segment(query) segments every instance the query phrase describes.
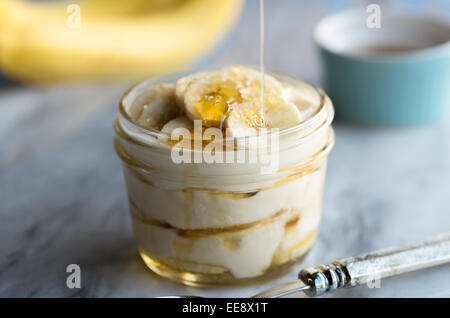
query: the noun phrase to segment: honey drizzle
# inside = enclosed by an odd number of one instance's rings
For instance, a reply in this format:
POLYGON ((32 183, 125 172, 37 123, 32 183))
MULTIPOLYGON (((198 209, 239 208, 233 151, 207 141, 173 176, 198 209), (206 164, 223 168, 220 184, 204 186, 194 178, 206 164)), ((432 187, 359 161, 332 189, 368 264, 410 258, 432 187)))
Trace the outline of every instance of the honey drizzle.
MULTIPOLYGON (((147 217, 144 217, 142 212, 132 200, 130 200, 130 206, 132 209, 131 213, 133 217, 137 219, 144 224, 172 230, 176 231, 177 235, 184 238, 198 238, 208 236, 216 236, 224 234, 230 234, 246 230, 252 230, 272 223, 285 214, 290 212, 290 209, 283 209, 277 212, 268 218, 255 221, 248 223, 215 228, 191 229, 181 229, 173 226, 166 222, 147 217)), ((294 216, 294 218, 286 221, 287 222, 292 221, 299 216, 294 216)))
POLYGON ((261 84, 261 104, 260 115, 262 119, 262 122, 265 123, 265 100, 264 96, 265 92, 265 77, 264 79, 265 71, 265 67, 264 63, 265 55, 264 53, 265 49, 265 35, 264 8, 264 0, 260 0, 260 70, 261 76, 260 80, 261 84))

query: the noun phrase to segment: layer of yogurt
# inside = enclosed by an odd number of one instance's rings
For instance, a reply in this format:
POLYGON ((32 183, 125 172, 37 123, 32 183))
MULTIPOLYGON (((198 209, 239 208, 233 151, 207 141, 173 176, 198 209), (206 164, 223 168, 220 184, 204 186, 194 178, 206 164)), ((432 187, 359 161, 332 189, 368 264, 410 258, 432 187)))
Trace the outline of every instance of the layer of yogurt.
MULTIPOLYGON (((320 224, 323 182, 325 171, 325 165, 308 176, 303 176, 293 182, 291 193, 282 198, 289 198, 289 202, 271 203, 269 197, 262 197, 254 210, 246 210, 249 198, 228 199, 228 203, 220 207, 210 195, 211 202, 206 204, 196 201, 186 200, 187 207, 179 206, 179 210, 171 210, 184 202, 168 203, 178 198, 177 192, 156 192, 150 197, 156 200, 144 213, 132 203, 131 210, 138 244, 144 253, 161 263, 168 264, 176 269, 211 274, 230 272, 237 278, 255 277, 263 274, 269 269, 296 259, 303 255, 311 246, 315 239, 320 224), (210 227, 201 217, 195 220, 206 227, 183 230, 186 215, 185 208, 197 208, 200 215, 211 221, 215 227, 210 227), (239 223, 231 227, 223 215, 212 221, 211 215, 220 215, 216 209, 223 208, 233 203, 239 213, 234 214, 239 223), (169 212, 171 216, 178 213, 180 220, 170 219, 180 227, 154 221, 168 218, 164 217, 164 212, 169 212), (268 215, 256 221, 250 222, 247 218, 253 218, 259 213, 258 209, 263 207, 269 203, 268 215), (299 183, 308 183, 307 189, 301 185, 296 189, 299 183), (164 202, 170 206, 160 210, 164 202), (161 199, 156 197, 161 194, 161 199)), ((197 191, 194 196, 207 195, 197 191)), ((193 219, 187 224, 196 224, 193 219)))

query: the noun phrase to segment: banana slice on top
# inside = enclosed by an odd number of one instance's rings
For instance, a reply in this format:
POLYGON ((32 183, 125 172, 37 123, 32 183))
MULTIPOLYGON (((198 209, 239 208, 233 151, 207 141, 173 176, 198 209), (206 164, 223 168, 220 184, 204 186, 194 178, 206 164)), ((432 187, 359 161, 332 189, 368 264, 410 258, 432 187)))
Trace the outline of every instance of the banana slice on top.
POLYGON ((265 119, 267 123, 268 128, 277 128, 281 130, 289 128, 299 124, 304 121, 304 117, 295 104, 283 101, 282 101, 275 106, 271 106, 265 107, 265 119))
POLYGON ((227 137, 236 137, 251 136, 257 134, 260 128, 269 128, 267 129, 277 128, 281 130, 292 127, 300 123, 304 120, 304 116, 293 103, 286 102, 281 98, 273 97, 266 100, 263 114, 256 111, 254 105, 250 104, 241 105, 231 110, 223 125, 227 128, 227 137))
POLYGON ((162 84, 157 86, 148 88, 145 92, 138 96, 128 110, 129 115, 139 124, 148 128, 160 130, 168 122, 172 119, 180 115, 181 111, 177 105, 175 93, 175 86, 170 84, 162 84))
POLYGON ((177 141, 177 146, 183 148, 192 148, 193 144, 193 137, 194 125, 193 121, 184 116, 181 116, 171 120, 162 127, 161 131, 169 136, 169 140, 173 141, 177 141))
POLYGON ((194 124, 191 120, 184 116, 181 116, 171 120, 165 124, 161 130, 164 133, 171 135, 176 129, 181 128, 187 129, 188 131, 192 133, 194 129, 194 124))
MULTIPOLYGON (((258 70, 246 67, 238 66, 234 66, 217 71, 213 71, 197 73, 181 79, 176 83, 176 94, 178 103, 186 113, 191 120, 202 120, 204 126, 211 127, 223 128, 225 122, 233 110, 239 109, 241 107, 248 111, 251 109, 247 105, 252 105, 251 113, 261 112, 261 74, 258 70)), ((283 86, 278 80, 271 76, 266 74, 264 77, 264 96, 279 95, 282 93, 283 86)), ((244 112, 241 110, 238 117, 244 112)), ((262 126, 262 123, 257 124, 262 126)), ((254 122, 260 122, 260 120, 254 122)))
POLYGON ((226 128, 226 137, 230 138, 233 137, 237 137, 252 136, 258 134, 258 128, 262 128, 265 127, 265 123, 263 120, 263 116, 255 109, 254 105, 247 103, 241 105, 232 109, 224 121, 224 128, 226 128))

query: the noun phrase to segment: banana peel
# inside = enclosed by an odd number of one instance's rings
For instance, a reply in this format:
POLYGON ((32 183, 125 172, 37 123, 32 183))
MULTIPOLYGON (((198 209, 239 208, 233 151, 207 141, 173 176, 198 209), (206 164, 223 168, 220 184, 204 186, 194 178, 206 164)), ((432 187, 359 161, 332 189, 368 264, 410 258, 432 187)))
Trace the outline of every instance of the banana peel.
POLYGON ((232 27, 237 19, 242 8, 244 0, 98 0, 71 2, 79 5, 79 27, 73 28, 67 26, 71 13, 67 10, 69 3, 32 3, 21 0, 0 0, 0 69, 6 76, 24 82, 42 82, 110 78, 138 78, 156 75, 176 70, 195 61, 214 48, 232 27))

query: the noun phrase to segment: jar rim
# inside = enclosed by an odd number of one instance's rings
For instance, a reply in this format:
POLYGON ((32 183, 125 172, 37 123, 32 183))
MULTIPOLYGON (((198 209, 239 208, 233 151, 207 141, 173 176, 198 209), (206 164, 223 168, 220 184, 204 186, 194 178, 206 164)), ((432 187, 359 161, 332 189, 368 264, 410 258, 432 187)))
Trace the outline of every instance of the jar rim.
MULTIPOLYGON (((273 130, 263 134, 235 137, 224 137, 222 141, 237 141, 242 140, 246 141, 254 138, 258 138, 275 134, 282 136, 305 130, 305 138, 311 133, 322 126, 325 121, 325 126, 331 125, 334 115, 334 109, 326 101, 326 95, 323 90, 305 81, 300 80, 290 75, 278 71, 266 70, 266 73, 290 82, 296 82, 301 84, 305 84, 314 89, 320 99, 320 104, 317 110, 306 119, 300 123, 294 126, 274 132, 273 130)), ((119 111, 120 117, 126 121, 126 124, 142 133, 155 137, 161 137, 165 138, 170 137, 168 134, 156 129, 146 127, 133 120, 127 111, 125 103, 127 98, 130 98, 130 95, 140 89, 150 87, 152 83, 155 85, 164 83, 181 78, 183 73, 187 75, 196 72, 219 69, 227 66, 225 65, 210 65, 206 66, 185 68, 179 71, 162 75, 152 77, 138 82, 126 90, 119 100, 119 111)), ((253 65, 242 65, 242 66, 256 69, 260 68, 253 65)))

